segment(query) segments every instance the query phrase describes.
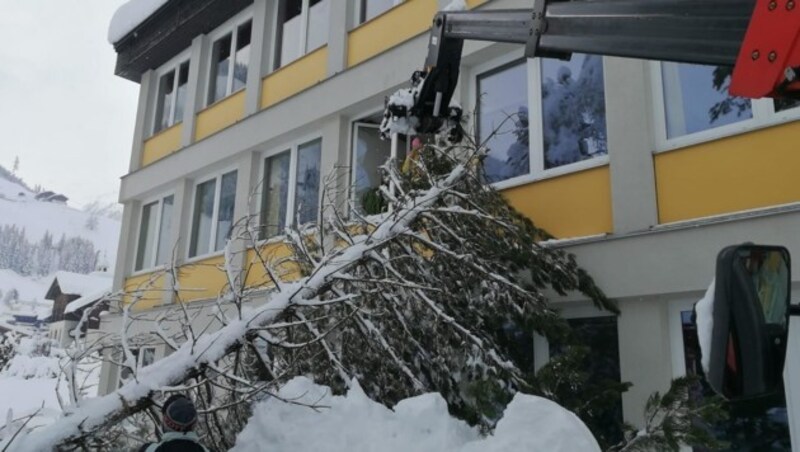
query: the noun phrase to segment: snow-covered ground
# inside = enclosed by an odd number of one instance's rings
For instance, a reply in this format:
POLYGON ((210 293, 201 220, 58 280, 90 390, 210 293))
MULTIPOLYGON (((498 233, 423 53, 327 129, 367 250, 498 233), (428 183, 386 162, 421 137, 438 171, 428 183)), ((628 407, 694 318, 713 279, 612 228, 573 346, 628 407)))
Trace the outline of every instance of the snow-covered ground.
POLYGON ((551 452, 600 451, 599 446, 587 428, 574 414, 543 398, 518 394, 507 408, 493 435, 485 438, 475 429, 449 415, 445 401, 439 394, 431 393, 400 401, 392 410, 369 399, 355 381, 347 396, 332 396, 329 389, 301 377, 288 382, 280 391, 280 397, 291 402, 269 399, 258 404, 249 423, 239 436, 233 452, 255 452, 265 450, 273 452, 295 452, 304 451, 327 452, 366 452, 371 451, 394 452, 492 452, 547 451, 551 452))

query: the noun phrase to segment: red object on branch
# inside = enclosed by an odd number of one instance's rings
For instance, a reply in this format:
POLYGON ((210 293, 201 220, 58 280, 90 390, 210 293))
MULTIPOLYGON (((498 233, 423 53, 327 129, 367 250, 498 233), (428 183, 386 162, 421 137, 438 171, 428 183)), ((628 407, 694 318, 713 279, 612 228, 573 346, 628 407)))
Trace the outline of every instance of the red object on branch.
POLYGON ((773 97, 800 97, 800 0, 757 0, 756 5, 735 65, 730 90, 730 94, 750 98, 773 97))

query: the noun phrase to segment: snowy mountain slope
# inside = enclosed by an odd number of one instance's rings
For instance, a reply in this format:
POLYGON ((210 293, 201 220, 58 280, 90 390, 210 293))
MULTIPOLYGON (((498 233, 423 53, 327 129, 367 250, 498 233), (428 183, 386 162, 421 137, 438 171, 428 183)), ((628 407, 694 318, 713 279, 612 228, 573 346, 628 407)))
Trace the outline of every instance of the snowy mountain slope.
POLYGON ((100 253, 100 258, 113 265, 115 258, 120 226, 119 221, 103 216, 96 216, 63 204, 36 200, 33 193, 25 187, 0 177, 0 226, 13 225, 25 230, 25 234, 29 242, 38 242, 48 231, 56 242, 63 235, 67 237, 80 237, 91 241, 100 253))

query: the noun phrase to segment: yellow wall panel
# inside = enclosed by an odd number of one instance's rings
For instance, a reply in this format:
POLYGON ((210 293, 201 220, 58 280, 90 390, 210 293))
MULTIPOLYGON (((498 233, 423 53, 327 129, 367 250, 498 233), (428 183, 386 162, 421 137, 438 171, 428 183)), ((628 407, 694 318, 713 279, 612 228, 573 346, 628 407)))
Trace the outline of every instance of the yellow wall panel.
POLYGON ((800 163, 797 140, 800 135, 800 121, 655 155, 655 164, 659 217, 661 223, 680 221, 745 210, 800 201, 800 178, 797 173, 800 163))
POLYGON ((429 29, 433 18, 438 9, 438 2, 434 0, 407 0, 400 5, 352 30, 348 37, 348 45, 347 66, 352 67, 429 29))
POLYGON ((161 159, 176 151, 181 148, 182 127, 182 123, 180 123, 162 131, 148 139, 144 143, 141 165, 144 167, 151 164, 156 161, 161 159))
POLYGON ((288 246, 282 243, 273 243, 262 246, 258 254, 252 249, 248 250, 247 255, 245 285, 249 288, 264 288, 271 287, 272 283, 266 272, 264 266, 264 262, 271 264, 276 269, 272 270, 277 272, 276 276, 285 282, 297 280, 300 276, 299 270, 295 264, 291 262, 280 262, 292 254, 292 249, 288 246))
POLYGON ((132 309, 136 311, 145 310, 163 304, 164 296, 164 273, 149 273, 130 277, 125 280, 123 300, 125 304, 135 303, 132 309))
POLYGON ((262 88, 261 109, 267 108, 318 83, 326 78, 327 70, 328 50, 327 45, 310 53, 266 76, 262 82, 262 88))
POLYGON ((613 227, 609 168, 606 166, 543 180, 501 191, 514 208, 531 219, 537 227, 542 228, 557 238, 570 238, 612 232, 613 227))
POLYGON ((201 140, 217 132, 230 126, 243 119, 245 111, 245 91, 242 90, 208 107, 197 115, 194 141, 201 140))
POLYGON ((467 5, 469 9, 474 8, 483 4, 487 2, 489 0, 467 0, 467 5))
POLYGON ((221 292, 227 285, 227 276, 223 269, 224 263, 224 256, 217 256, 194 262, 181 266, 178 272, 179 288, 179 295, 182 302, 189 302, 197 300, 216 299, 221 292))

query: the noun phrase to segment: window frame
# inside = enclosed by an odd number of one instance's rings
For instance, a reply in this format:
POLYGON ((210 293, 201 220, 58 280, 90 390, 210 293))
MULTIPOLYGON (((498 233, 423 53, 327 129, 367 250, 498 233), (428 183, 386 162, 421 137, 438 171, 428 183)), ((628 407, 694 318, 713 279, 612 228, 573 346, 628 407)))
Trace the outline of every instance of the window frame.
POLYGON ((657 154, 738 135, 794 121, 800 120, 800 106, 780 112, 775 111, 772 98, 751 99, 751 106, 752 118, 721 126, 672 138, 667 137, 666 107, 662 69, 662 61, 651 61, 649 65, 652 105, 653 123, 654 149, 653 153, 657 154))
MULTIPOLYGON (((308 34, 310 15, 310 0, 299 0, 301 3, 299 40, 300 54, 295 58, 282 65, 281 61, 283 57, 281 48, 283 44, 283 24, 281 21, 280 13, 282 9, 282 4, 290 0, 279 0, 276 6, 276 14, 274 15, 272 39, 270 43, 272 64, 270 66, 273 72, 290 65, 315 51, 328 45, 329 37, 326 38, 325 44, 312 49, 307 49, 308 45, 308 34)), ((330 2, 329 8, 335 8, 333 0, 321 0, 330 2)))
POLYGON ((355 15, 354 20, 355 28, 367 23, 380 17, 390 12, 394 9, 406 2, 408 0, 392 0, 393 6, 372 18, 368 19, 366 17, 366 2, 369 0, 357 0, 357 4, 355 10, 355 15))
POLYGON ((259 230, 259 243, 265 243, 279 235, 267 236, 263 219, 265 202, 267 177, 265 165, 267 159, 289 152, 289 176, 286 205, 287 213, 283 228, 290 227, 295 224, 296 214, 296 193, 298 160, 300 147, 319 141, 320 145, 320 162, 319 203, 325 203, 322 197, 323 187, 324 138, 320 132, 305 135, 288 143, 274 147, 259 154, 259 188, 258 220, 259 230))
MULTIPOLYGON (((154 345, 145 345, 137 347, 131 347, 130 349, 131 353, 136 353, 136 369, 132 369, 131 376, 137 371, 143 368, 143 358, 144 354, 143 351, 149 349, 153 351, 153 362, 151 364, 158 361, 158 347, 154 345)), ((117 371, 117 388, 118 388, 125 384, 122 377, 123 369, 128 368, 124 363, 120 361, 117 371)), ((124 353, 120 348, 120 354, 123 362, 124 361, 124 353)))
POLYGON ((253 6, 249 6, 209 34, 208 37, 208 54, 204 66, 204 72, 207 76, 205 81, 204 94, 203 96, 205 108, 212 106, 247 88, 247 80, 242 88, 232 90, 234 80, 233 71, 235 63, 236 48, 239 28, 249 22, 251 27, 251 37, 250 41, 251 53, 248 63, 247 79, 250 80, 252 69, 251 64, 253 45, 254 47, 253 31, 254 21, 253 6), (229 70, 226 82, 226 94, 216 101, 212 100, 212 95, 211 91, 213 74, 211 72, 214 67, 214 45, 228 34, 231 35, 229 70))
MULTIPOLYGON (((161 222, 164 204, 164 200, 169 197, 173 197, 173 209, 178 209, 175 202, 175 190, 163 192, 158 195, 147 198, 141 202, 138 210, 139 214, 137 224, 135 240, 136 246, 133 254, 132 275, 138 275, 150 273, 166 267, 166 264, 158 264, 158 246, 160 241, 161 229, 161 222), (151 263, 143 263, 143 267, 137 270, 136 267, 141 240, 141 235, 143 224, 143 213, 145 207, 157 202, 156 229, 153 244, 151 263)), ((175 210, 173 212, 173 220, 178 219, 175 210)), ((172 222, 171 229, 175 227, 175 221, 172 222)))
MULTIPOLYGON (((467 103, 475 114, 470 118, 472 126, 477 130, 479 105, 478 100, 478 82, 479 78, 495 74, 513 66, 518 63, 525 64, 527 73, 527 98, 529 114, 529 171, 524 174, 504 180, 491 183, 492 187, 498 190, 502 190, 524 185, 535 182, 608 165, 610 161, 608 154, 603 155, 548 169, 544 169, 544 120, 541 114, 542 106, 542 67, 540 58, 526 58, 523 49, 518 49, 472 66, 466 70, 468 83, 467 96, 467 103)), ((602 57, 604 78, 606 74, 606 58, 602 57)), ((611 131, 607 128, 607 136, 611 136, 611 131)))
MULTIPOLYGON (((234 165, 230 165, 207 175, 203 177, 197 178, 193 181, 193 188, 191 191, 191 204, 190 215, 188 218, 188 231, 186 247, 186 263, 190 263, 199 261, 224 254, 224 247, 219 250, 215 250, 216 233, 217 233, 219 213, 223 176, 232 173, 236 173, 236 186, 235 193, 238 193, 240 180, 238 172, 239 168, 234 165), (214 199, 211 221, 211 228, 209 234, 209 251, 205 253, 192 256, 192 235, 194 231, 194 221, 197 205, 196 199, 198 187, 203 184, 215 180, 214 199)), ((238 199, 234 198, 234 216, 233 223, 235 223, 235 217, 236 203, 238 199)))
MULTIPOLYGON (((180 68, 185 62, 187 65, 187 78, 191 77, 192 68, 191 59, 191 49, 185 49, 166 63, 154 71, 154 93, 151 99, 152 111, 148 137, 152 137, 162 133, 171 128, 183 123, 186 115, 189 113, 184 104, 184 117, 179 121, 175 121, 175 116, 177 101, 172 103, 170 116, 172 121, 170 125, 157 130, 159 120, 158 109, 158 105, 161 94, 161 79, 170 72, 175 71, 175 79, 173 83, 173 93, 177 95, 177 90, 180 78, 179 76, 180 68)), ((187 82, 187 93, 185 102, 188 102, 189 97, 193 95, 188 89, 188 80, 187 82)))

